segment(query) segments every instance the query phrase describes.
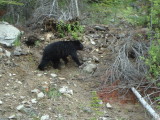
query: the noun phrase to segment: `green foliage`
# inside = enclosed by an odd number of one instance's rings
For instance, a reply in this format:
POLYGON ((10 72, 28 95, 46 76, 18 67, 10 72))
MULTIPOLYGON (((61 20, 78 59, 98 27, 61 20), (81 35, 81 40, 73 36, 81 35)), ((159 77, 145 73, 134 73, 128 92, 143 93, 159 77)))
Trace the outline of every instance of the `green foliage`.
POLYGON ((137 12, 137 10, 132 8, 133 7, 127 7, 127 8, 123 10, 123 19, 124 17, 126 21, 131 24, 136 26, 136 25, 140 26, 138 25, 143 25, 148 22, 147 19, 148 16, 144 14, 143 16, 140 12, 137 12))
POLYGON ((47 89, 42 91, 44 91, 44 92, 48 97, 49 98, 57 98, 62 95, 61 94, 55 87, 50 87, 47 89))
POLYGON ((151 7, 150 16, 152 17, 148 17, 149 21, 151 18, 151 24, 155 25, 159 25, 156 27, 160 27, 159 23, 160 25, 160 8, 159 10, 160 6, 160 1, 158 0, 148 0, 150 1, 152 6, 151 7))
POLYGON ((149 57, 145 59, 146 66, 147 64, 149 67, 149 76, 153 79, 157 79, 159 77, 160 73, 160 38, 157 39, 157 38, 160 34, 160 30, 159 32, 158 30, 155 36, 155 40, 151 42, 153 43, 152 44, 150 48, 148 53, 149 55, 149 57))
POLYGON ((17 1, 21 1, 19 0, 1 0, 0 3, 0 5, 8 4, 17 5, 24 5, 21 3, 17 1))
POLYGON ((80 25, 79 22, 69 23, 65 23, 62 21, 60 21, 57 27, 58 33, 60 37, 65 37, 63 36, 71 35, 74 39, 78 39, 79 35, 80 37, 82 33, 83 35, 84 30, 83 26, 80 25))
POLYGON ((19 34, 13 44, 13 46, 20 46, 21 44, 20 39, 21 41, 21 34, 19 34))
POLYGON ((91 106, 93 110, 96 114, 96 115, 92 120, 96 119, 95 118, 95 117, 100 116, 102 115, 102 111, 101 113, 100 109, 102 106, 102 100, 100 100, 98 96, 96 91, 92 91, 91 95, 92 94, 91 102, 91 106))

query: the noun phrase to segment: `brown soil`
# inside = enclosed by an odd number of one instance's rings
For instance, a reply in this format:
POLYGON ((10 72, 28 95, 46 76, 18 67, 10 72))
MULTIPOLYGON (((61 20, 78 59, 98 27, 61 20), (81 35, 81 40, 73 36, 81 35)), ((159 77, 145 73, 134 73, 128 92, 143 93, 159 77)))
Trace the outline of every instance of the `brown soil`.
MULTIPOLYGON (((4 103, 0 105, 0 118, 8 118, 9 116, 16 115, 18 120, 40 120, 39 118, 46 114, 50 116, 50 120, 95 120, 101 117, 105 116, 107 120, 150 120, 147 115, 146 111, 142 107, 131 94, 126 98, 133 102, 123 101, 117 101, 118 91, 108 94, 101 92, 100 91, 98 95, 104 100, 103 105, 97 109, 103 113, 99 114, 91 106, 92 98, 91 91, 95 91, 103 82, 105 79, 105 72, 108 65, 106 64, 111 62, 111 54, 107 49, 100 51, 94 51, 87 50, 79 52, 80 59, 85 56, 88 59, 93 56, 97 56, 99 59, 99 63, 93 63, 97 65, 97 69, 93 74, 89 74, 85 73, 82 69, 77 67, 75 63, 70 59, 69 63, 65 67, 63 64, 60 70, 56 70, 49 66, 46 71, 40 71, 36 69, 40 61, 41 57, 42 50, 47 43, 47 42, 41 42, 38 46, 30 48, 31 54, 19 56, 13 56, 10 58, 6 58, 1 62, 0 67, 0 74, 2 75, 0 78, 0 100, 4 103), (73 90, 73 95, 56 95, 50 99, 46 94, 44 98, 40 99, 37 98, 36 93, 32 93, 31 90, 35 89, 39 89, 41 91, 50 91, 54 86, 57 90, 63 86, 67 86, 73 90), (25 104, 24 105, 34 109, 38 113, 36 116, 28 115, 24 113, 17 110, 16 107, 21 104, 25 104), (106 108, 105 102, 109 102, 113 108, 106 108), (58 75, 58 77, 54 78, 51 77, 50 73, 54 73, 58 75), (38 103, 31 103, 31 100, 35 98, 37 99, 38 103), (87 108, 91 109, 91 112, 84 110, 87 108), (10 63, 6 64, 9 59, 10 63), (37 75, 41 74, 41 76, 37 75)), ((93 49, 98 49, 94 47, 96 46, 90 44, 93 49)), ((45 36, 47 35, 41 34, 39 36, 45 36)), ((27 46, 23 45, 23 48, 27 48, 27 46)), ((28 33, 23 36, 25 36, 32 33, 28 33)), ((87 43, 83 45, 87 47, 87 43)), ((105 91, 110 89, 105 88, 105 91)), ((55 41, 48 41, 53 42, 55 41)))

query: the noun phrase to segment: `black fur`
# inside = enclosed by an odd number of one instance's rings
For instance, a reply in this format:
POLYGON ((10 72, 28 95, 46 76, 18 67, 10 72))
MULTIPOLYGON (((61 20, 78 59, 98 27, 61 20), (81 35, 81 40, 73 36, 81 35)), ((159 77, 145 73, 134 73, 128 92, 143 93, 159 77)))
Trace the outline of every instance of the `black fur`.
POLYGON ((56 68, 58 68, 60 63, 60 59, 64 59, 62 60, 64 61, 66 65, 68 62, 67 56, 69 56, 70 55, 74 61, 75 61, 78 66, 82 65, 81 64, 79 61, 77 54, 77 50, 83 50, 83 45, 79 42, 81 41, 76 40, 74 41, 61 41, 53 43, 50 44, 46 46, 44 50, 43 55, 41 62, 38 67, 39 70, 44 70, 45 67, 48 63, 50 60, 53 64, 53 67, 56 68))

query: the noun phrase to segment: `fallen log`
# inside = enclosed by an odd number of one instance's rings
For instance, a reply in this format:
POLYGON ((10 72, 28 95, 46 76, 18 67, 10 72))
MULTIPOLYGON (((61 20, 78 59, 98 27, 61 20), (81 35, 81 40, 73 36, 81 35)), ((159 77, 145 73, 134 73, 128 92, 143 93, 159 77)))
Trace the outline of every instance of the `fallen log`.
POLYGON ((159 114, 157 114, 154 110, 144 99, 134 87, 131 88, 132 91, 136 96, 140 102, 143 106, 145 109, 146 107, 146 109, 154 119, 155 120, 160 120, 160 118, 159 114))

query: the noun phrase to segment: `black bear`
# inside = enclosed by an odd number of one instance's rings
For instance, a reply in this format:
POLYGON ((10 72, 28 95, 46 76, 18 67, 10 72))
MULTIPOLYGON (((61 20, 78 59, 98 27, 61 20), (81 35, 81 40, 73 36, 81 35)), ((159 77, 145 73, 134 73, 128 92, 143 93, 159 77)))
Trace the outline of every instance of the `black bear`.
POLYGON ((83 45, 79 42, 81 41, 75 40, 71 41, 60 41, 52 43, 46 46, 44 50, 41 62, 38 67, 39 70, 44 70, 45 67, 48 63, 50 60, 52 63, 54 68, 56 69, 58 68, 60 63, 60 59, 64 59, 62 60, 64 61, 66 65, 68 62, 67 56, 69 56, 70 55, 74 61, 75 61, 78 66, 79 66, 83 63, 80 63, 77 55, 77 50, 83 50, 83 45))

